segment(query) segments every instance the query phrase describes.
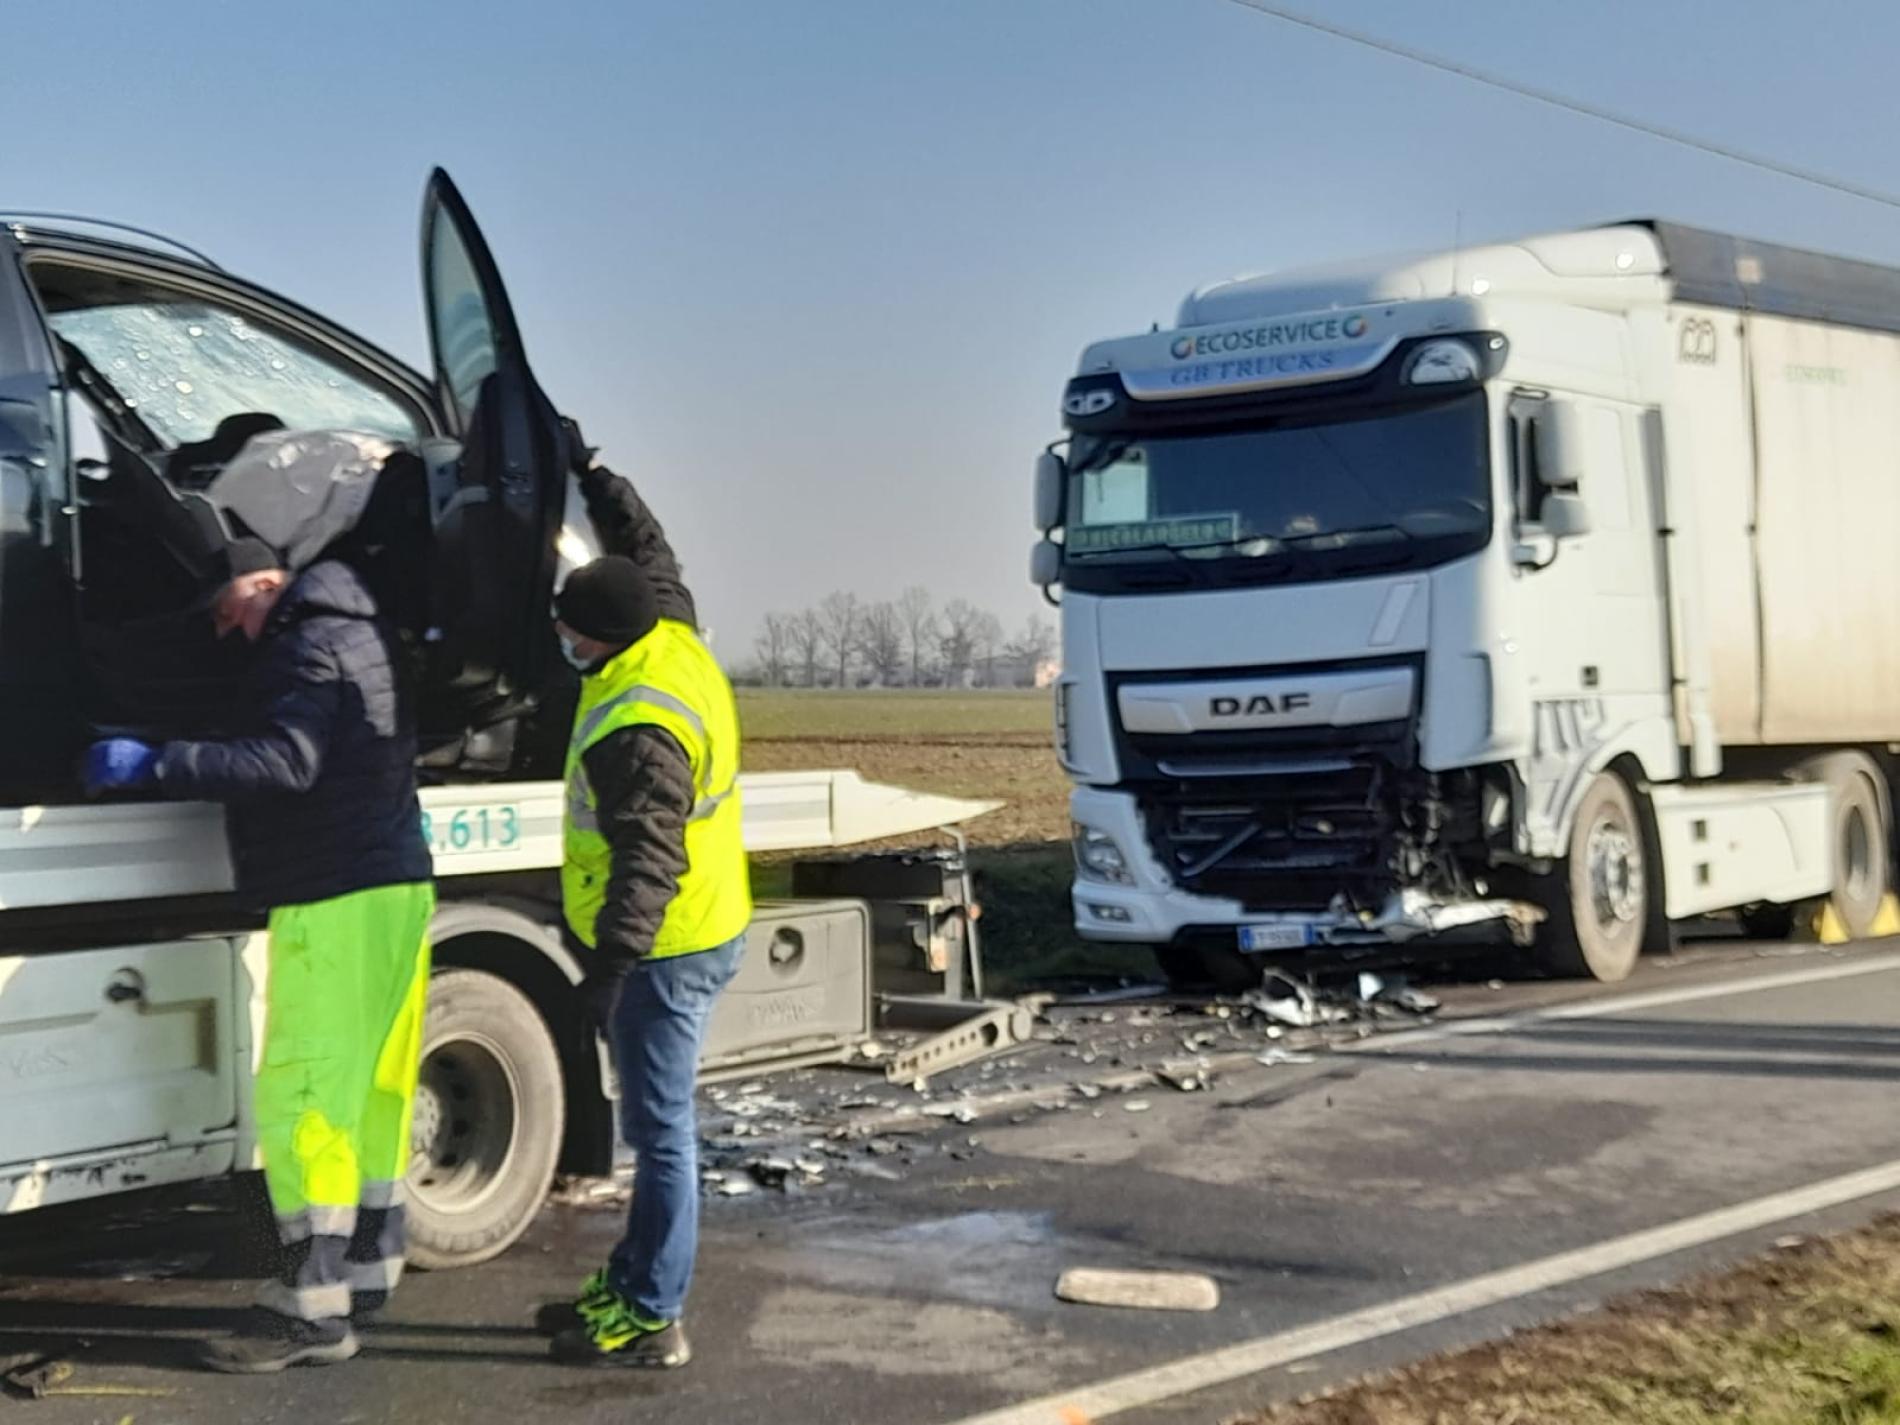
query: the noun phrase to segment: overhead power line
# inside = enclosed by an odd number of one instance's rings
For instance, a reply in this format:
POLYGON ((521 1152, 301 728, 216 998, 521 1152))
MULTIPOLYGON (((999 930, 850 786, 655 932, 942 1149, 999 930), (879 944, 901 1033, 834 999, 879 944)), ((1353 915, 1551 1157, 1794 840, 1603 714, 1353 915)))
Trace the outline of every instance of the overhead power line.
POLYGON ((1900 210, 1900 196, 1813 170, 1767 158, 1677 130, 1667 128, 1374 36, 1323 21, 1261 0, 1227 0, 1240 8, 1452 75, 1500 91, 1776 175, 1900 210))

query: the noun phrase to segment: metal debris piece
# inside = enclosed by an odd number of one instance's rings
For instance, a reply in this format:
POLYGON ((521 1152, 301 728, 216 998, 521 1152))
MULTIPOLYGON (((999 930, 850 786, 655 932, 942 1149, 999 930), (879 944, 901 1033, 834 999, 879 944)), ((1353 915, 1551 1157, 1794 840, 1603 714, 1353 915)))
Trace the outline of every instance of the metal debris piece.
POLYGON ((1314 1055, 1297 1053, 1274 1047, 1255 1056, 1256 1062, 1269 1067, 1285 1065, 1302 1065, 1317 1062, 1314 1055))
POLYGON ((1073 1303, 1143 1309, 1205 1312, 1216 1310, 1220 1301, 1219 1287, 1211 1277, 1196 1273, 1073 1268, 1062 1272, 1054 1290, 1058 1298, 1073 1303))
POLYGON ((928 1036, 892 1054, 885 1071, 891 1082, 910 1080, 920 1085, 931 1075, 965 1065, 1032 1041, 1036 1033, 1035 1012, 1022 1002, 989 1000, 949 1001, 929 997, 884 995, 879 997, 880 1021, 887 1025, 927 1031, 928 1036))
POLYGON ((1209 1088, 1210 1080, 1206 1072, 1198 1067, 1185 1069, 1165 1065, 1155 1071, 1157 1078, 1182 1092, 1194 1092, 1209 1088))

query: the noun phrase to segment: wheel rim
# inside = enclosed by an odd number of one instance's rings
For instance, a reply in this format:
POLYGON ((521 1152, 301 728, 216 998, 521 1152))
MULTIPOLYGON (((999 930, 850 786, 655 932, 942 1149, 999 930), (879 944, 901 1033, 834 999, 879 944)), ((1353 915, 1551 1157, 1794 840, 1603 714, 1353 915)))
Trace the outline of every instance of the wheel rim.
POLYGON ((518 1139, 521 1101, 517 1077, 505 1053, 492 1041, 476 1035, 465 1035, 427 1048, 421 1063, 411 1134, 410 1188, 419 1205, 443 1213, 464 1212, 478 1205, 503 1180, 518 1139))
POLYGON ((1606 930, 1614 931, 1637 922, 1641 914, 1644 879, 1640 850, 1629 828, 1618 819, 1605 816, 1592 826, 1586 846, 1586 856, 1593 913, 1599 926, 1606 930))
POLYGON ((1850 899, 1860 901, 1868 897, 1873 877, 1872 831, 1863 805, 1853 804, 1848 807, 1842 830, 1841 860, 1845 871, 1843 885, 1850 899))

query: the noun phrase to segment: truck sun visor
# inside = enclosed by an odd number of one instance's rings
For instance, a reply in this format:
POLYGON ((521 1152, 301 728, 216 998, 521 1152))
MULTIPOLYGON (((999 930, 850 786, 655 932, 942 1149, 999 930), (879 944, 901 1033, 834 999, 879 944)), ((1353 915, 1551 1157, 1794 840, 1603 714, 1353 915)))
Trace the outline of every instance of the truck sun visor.
POLYGON ((308 566, 333 542, 353 529, 364 513, 385 460, 398 449, 394 443, 379 437, 352 431, 265 431, 249 440, 206 490, 207 497, 272 546, 283 551, 292 570, 308 566))

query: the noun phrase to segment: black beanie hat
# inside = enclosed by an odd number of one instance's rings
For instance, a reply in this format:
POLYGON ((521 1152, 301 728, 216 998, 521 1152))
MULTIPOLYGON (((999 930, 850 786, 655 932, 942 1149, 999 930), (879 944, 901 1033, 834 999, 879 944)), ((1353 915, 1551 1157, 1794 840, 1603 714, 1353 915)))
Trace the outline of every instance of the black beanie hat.
POLYGON ((284 558, 262 539, 246 536, 229 541, 226 550, 226 581, 251 573, 285 568, 284 558))
POLYGON ((636 564, 623 556, 608 556, 593 561, 571 574, 555 599, 555 611, 559 620, 579 635, 611 646, 625 647, 645 637, 659 622, 657 599, 646 576, 636 564))

